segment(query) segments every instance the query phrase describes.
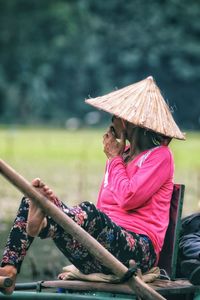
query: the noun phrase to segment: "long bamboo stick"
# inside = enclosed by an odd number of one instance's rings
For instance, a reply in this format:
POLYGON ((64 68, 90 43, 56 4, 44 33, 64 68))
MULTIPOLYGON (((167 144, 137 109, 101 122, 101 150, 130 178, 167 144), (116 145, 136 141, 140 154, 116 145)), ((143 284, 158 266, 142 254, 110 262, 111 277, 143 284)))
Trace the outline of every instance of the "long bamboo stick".
MULTIPOLYGON (((25 195, 33 200, 37 205, 43 209, 46 214, 54 219, 55 222, 59 224, 62 228, 80 242, 83 246, 87 248, 89 252, 97 258, 103 265, 107 267, 116 275, 120 278, 126 273, 128 269, 119 261, 107 250, 99 243, 94 238, 78 225, 69 217, 45 197, 41 194, 24 178, 19 174, 12 168, 2 160, 0 160, 0 173, 9 181, 14 185, 25 195)), ((164 300, 164 298, 149 286, 142 281, 138 276, 133 276, 128 282, 131 289, 135 291, 136 295, 145 299, 150 300, 164 300)))

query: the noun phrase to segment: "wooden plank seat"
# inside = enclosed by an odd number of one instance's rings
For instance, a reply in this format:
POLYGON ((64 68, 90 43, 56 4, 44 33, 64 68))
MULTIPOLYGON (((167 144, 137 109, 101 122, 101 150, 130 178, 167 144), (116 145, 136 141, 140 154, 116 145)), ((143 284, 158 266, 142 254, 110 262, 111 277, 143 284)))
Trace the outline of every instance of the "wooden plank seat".
MULTIPOLYGON (((64 281, 57 280, 53 281, 44 281, 40 283, 40 289, 47 288, 60 288, 65 289, 72 292, 85 292, 89 291, 94 292, 104 292, 116 294, 126 294, 135 295, 134 291, 125 283, 121 284, 120 283, 116 284, 112 283, 94 282, 81 281, 75 280, 70 280, 64 281)), ((191 284, 188 280, 181 279, 173 281, 169 280, 158 279, 151 283, 149 285, 163 296, 174 295, 186 295, 193 294, 196 292, 200 292, 200 286, 195 286, 191 284)))

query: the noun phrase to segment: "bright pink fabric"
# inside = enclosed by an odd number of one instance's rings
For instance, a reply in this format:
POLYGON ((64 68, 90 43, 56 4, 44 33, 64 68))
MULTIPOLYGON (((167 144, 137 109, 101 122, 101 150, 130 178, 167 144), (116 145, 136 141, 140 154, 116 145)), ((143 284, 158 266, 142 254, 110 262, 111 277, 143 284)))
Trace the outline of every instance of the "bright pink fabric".
POLYGON ((173 187, 174 161, 171 152, 167 146, 159 146, 145 151, 141 153, 132 161, 126 165, 120 155, 107 161, 105 176, 100 190, 97 205, 98 208, 105 213, 117 224, 122 227, 135 233, 147 235, 152 241, 158 260, 163 243, 169 220, 169 213, 170 203, 173 187))

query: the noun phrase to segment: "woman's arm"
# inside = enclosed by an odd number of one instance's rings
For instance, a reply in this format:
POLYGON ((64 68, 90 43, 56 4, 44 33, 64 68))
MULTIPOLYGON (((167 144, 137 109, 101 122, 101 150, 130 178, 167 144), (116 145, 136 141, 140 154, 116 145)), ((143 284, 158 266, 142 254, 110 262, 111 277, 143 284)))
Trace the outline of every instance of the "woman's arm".
POLYGON ((146 159, 140 168, 138 165, 138 169, 134 175, 130 178, 128 177, 125 166, 124 162, 120 156, 115 157, 110 161, 109 168, 108 185, 110 190, 113 194, 113 197, 120 207, 126 210, 130 210, 135 209, 143 205, 153 194, 157 192, 160 188, 173 173, 173 165, 171 153, 167 147, 161 147, 154 150, 146 159))

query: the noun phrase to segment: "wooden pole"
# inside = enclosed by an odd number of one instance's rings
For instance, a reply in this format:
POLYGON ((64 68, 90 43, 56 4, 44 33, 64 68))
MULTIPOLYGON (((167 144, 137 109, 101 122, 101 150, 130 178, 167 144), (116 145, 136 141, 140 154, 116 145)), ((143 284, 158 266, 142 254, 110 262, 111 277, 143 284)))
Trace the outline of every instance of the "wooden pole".
MULTIPOLYGON (((112 272, 120 278, 126 273, 128 269, 119 261, 107 250, 99 243, 94 238, 78 225, 68 216, 34 188, 32 186, 29 182, 2 160, 0 160, 0 173, 9 181, 14 185, 25 195, 33 200, 40 207, 44 210, 45 214, 53 218, 55 222, 61 226, 64 230, 70 234, 82 244, 94 256, 105 266, 109 268, 112 272)), ((164 300, 164 298, 153 289, 142 281, 138 276, 133 276, 128 282, 129 286, 134 290, 137 295, 145 299, 150 300, 164 300)))

